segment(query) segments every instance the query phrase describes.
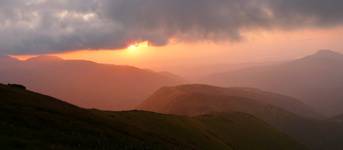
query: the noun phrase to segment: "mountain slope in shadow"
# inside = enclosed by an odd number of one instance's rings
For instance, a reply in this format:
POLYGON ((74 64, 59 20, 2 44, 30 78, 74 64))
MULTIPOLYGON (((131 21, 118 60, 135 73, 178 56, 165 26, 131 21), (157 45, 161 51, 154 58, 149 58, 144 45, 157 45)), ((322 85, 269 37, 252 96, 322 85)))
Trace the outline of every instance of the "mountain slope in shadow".
POLYGON ((334 116, 343 113, 343 93, 341 92, 343 89, 343 70, 341 69, 343 66, 343 55, 337 52, 326 50, 321 50, 312 55, 292 61, 280 64, 274 65, 254 67, 240 70, 216 74, 211 76, 207 79, 208 83, 221 86, 243 86, 259 88, 265 90, 279 93, 295 97, 301 100, 318 111, 329 116, 334 116))
POLYGON ((170 87, 166 87, 159 90, 140 105, 138 109, 168 114, 172 114, 194 116, 204 114, 213 114, 233 111, 247 113, 265 121, 274 127, 288 134, 299 142, 304 144, 311 149, 316 150, 328 149, 333 150, 339 150, 343 148, 343 146, 340 140, 343 139, 343 123, 329 119, 325 119, 321 117, 316 117, 316 113, 296 99, 255 89, 247 88, 223 88, 205 85, 181 85, 183 86, 170 87))
POLYGON ((1 149, 91 149, 188 149, 199 149, 208 150, 215 149, 222 150, 273 150, 277 149, 284 150, 301 150, 305 148, 284 134, 278 131, 264 122, 251 115, 242 113, 225 113, 206 115, 195 117, 186 117, 170 115, 165 115, 148 112, 138 111, 116 112, 83 109, 78 107, 47 96, 31 92, 15 86, 0 85, 0 130, 1 128, 0 141, 1 149))
POLYGON ((38 56, 25 61, 19 61, 9 57, 4 57, 0 58, 0 82, 7 82, 24 84, 30 89, 42 93, 63 99, 73 104, 76 104, 83 107, 94 108, 98 108, 112 110, 123 110, 132 109, 141 102, 141 100, 147 97, 160 87, 168 85, 173 85, 182 82, 182 79, 166 73, 160 73, 128 66, 123 66, 100 64, 88 61, 76 60, 64 60, 60 58, 51 56, 38 56))

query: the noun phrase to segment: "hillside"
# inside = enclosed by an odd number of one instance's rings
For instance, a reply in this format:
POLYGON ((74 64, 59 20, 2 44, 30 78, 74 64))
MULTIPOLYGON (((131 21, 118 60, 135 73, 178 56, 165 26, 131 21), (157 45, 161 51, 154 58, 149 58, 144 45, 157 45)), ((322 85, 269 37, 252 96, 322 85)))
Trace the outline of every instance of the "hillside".
POLYGON ((340 115, 333 117, 333 120, 337 120, 338 121, 343 122, 343 114, 341 115, 340 115))
POLYGON ((320 117, 316 119, 316 114, 309 108, 297 100, 289 97, 249 88, 223 88, 205 85, 181 85, 183 86, 169 87, 162 88, 156 92, 139 106, 139 109, 167 114, 172 114, 194 116, 204 114, 212 114, 229 112, 233 111, 247 113, 255 116, 265 121, 274 127, 296 139, 297 141, 306 145, 311 149, 316 150, 328 149, 333 150, 339 150, 343 148, 343 146, 340 139, 343 139, 343 123, 320 117))
POLYGON ((208 77, 207 82, 215 85, 224 86, 242 86, 253 87, 283 94, 298 98, 308 105, 314 108, 318 111, 329 116, 334 116, 343 113, 343 93, 341 92, 343 89, 343 70, 341 69, 343 66, 343 55, 337 52, 326 50, 321 50, 316 53, 306 57, 276 65, 263 66, 253 67, 236 71, 232 71, 211 75, 213 76, 208 77))
POLYGON ((128 66, 124 66, 100 64, 88 61, 76 60, 64 60, 60 58, 51 56, 38 56, 25 61, 19 61, 9 57, 4 57, 0 58, 0 82, 7 83, 7 82, 25 84, 29 89, 65 100, 70 103, 89 108, 95 108, 111 110, 125 110, 132 109, 141 102, 141 100, 147 97, 160 87, 168 85, 173 85, 182 82, 182 79, 166 73, 160 73, 128 66))
POLYGON ((140 111, 116 112, 108 112, 97 110, 91 110, 83 109, 48 96, 38 94, 20 88, 0 85, 0 118, 1 116, 0 127, 1 131, 0 138, 0 145, 2 145, 2 149, 196 149, 251 150, 252 148, 256 150, 275 150, 304 149, 304 147, 298 144, 287 136, 281 133, 264 122, 250 115, 242 113, 225 113, 199 116, 190 118, 181 116, 165 115, 140 111))
POLYGON ((196 84, 191 85, 184 85, 173 87, 165 87, 160 89, 142 103, 138 108, 145 110, 169 114, 173 114, 193 116, 215 112, 220 112, 228 110, 233 111, 241 111, 253 114, 264 111, 270 107, 279 107, 290 112, 304 116, 316 118, 320 116, 318 114, 301 102, 293 98, 260 90, 251 88, 224 88, 206 85, 196 84))

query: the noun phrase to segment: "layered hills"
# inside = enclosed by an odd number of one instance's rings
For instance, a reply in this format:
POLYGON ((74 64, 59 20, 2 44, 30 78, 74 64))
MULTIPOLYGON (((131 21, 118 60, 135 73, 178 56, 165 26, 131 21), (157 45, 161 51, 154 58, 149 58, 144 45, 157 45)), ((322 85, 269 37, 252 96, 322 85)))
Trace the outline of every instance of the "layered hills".
POLYGON ((64 60, 58 57, 50 56, 38 56, 24 61, 20 61, 10 57, 0 57, 0 82, 7 83, 20 83, 35 91, 63 99, 70 103, 89 108, 95 108, 111 110, 126 110, 131 109, 140 103, 143 99, 147 97, 160 87, 170 85, 174 85, 183 81, 182 79, 168 73, 161 73, 152 71, 129 66, 125 66, 101 64, 88 61, 78 60, 64 60))
POLYGON ((313 54, 305 57, 290 61, 272 65, 252 67, 238 70, 215 74, 207 78, 207 83, 208 83, 220 86, 237 86, 252 87, 274 92, 279 93, 297 98, 318 111, 328 116, 335 116, 343 113, 343 93, 341 92, 343 89, 343 69, 342 71, 343 63, 343 54, 329 50, 321 50, 313 54))
POLYGON ((255 116, 294 138, 300 143, 304 144, 311 149, 316 150, 328 149, 333 150, 339 150, 343 148, 343 146, 339 139, 343 139, 343 126, 342 122, 323 117, 297 99, 282 95, 250 88, 224 88, 198 84, 196 85, 184 85, 172 87, 165 87, 160 89, 142 103, 137 109, 151 111, 159 113, 192 116, 196 116, 206 114, 212 114, 230 112, 234 111, 246 113, 255 116))
POLYGON ((236 150, 273 150, 277 149, 284 150, 290 150, 305 149, 305 147, 291 139, 290 137, 280 132, 263 121, 249 114, 237 112, 231 112, 203 115, 195 117, 186 117, 170 115, 166 115, 141 111, 114 112, 81 108, 67 103, 51 97, 32 92, 16 86, 0 85, 0 114, 1 118, 0 125, 1 132, 0 137, 0 144, 3 149, 100 149, 197 149, 209 150, 211 149, 236 150))

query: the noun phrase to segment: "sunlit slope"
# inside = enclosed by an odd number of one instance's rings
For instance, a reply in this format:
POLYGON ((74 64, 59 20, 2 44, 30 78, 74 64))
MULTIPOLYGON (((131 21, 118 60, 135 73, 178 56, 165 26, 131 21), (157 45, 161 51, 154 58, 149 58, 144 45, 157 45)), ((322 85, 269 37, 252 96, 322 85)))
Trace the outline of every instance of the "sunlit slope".
POLYGON ((278 149, 282 150, 297 149, 305 149, 285 135, 263 122, 250 115, 241 113, 231 113, 200 116, 195 118, 159 114, 139 111, 121 112, 107 112, 96 110, 90 110, 84 109, 71 105, 50 97, 11 87, 0 85, 0 115, 1 119, 0 126, 1 131, 0 138, 0 144, 3 149, 205 149, 250 150, 251 148, 265 150, 271 150, 278 149))

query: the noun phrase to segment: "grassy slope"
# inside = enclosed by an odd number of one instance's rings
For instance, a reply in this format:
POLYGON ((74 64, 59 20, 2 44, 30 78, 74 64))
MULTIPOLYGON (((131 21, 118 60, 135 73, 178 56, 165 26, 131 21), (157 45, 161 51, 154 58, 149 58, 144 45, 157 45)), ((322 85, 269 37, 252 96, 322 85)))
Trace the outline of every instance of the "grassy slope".
POLYGON ((90 110, 82 109, 47 96, 42 95, 23 90, 12 88, 6 86, 0 85, 0 144, 3 149, 221 149, 250 150, 252 145, 255 149, 272 149, 303 149, 303 147, 258 119, 246 114, 239 113, 221 114, 210 116, 202 116, 193 118, 138 111, 122 112, 107 112, 96 110, 90 110))

